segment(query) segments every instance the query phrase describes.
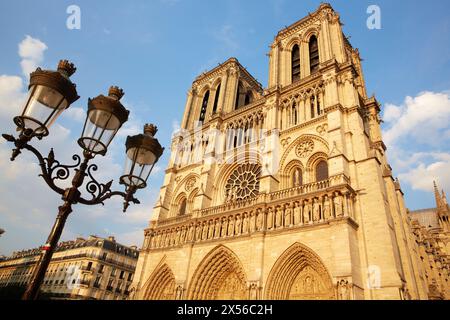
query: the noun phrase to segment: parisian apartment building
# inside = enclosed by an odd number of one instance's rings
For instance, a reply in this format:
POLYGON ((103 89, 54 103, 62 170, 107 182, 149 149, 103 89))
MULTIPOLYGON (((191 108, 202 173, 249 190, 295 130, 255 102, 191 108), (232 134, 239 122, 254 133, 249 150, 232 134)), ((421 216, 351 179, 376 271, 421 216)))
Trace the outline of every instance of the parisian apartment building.
MULTIPOLYGON (((91 236, 86 239, 81 238, 71 241, 61 242, 55 252, 49 266, 41 289, 43 294, 51 299, 90 300, 126 300, 129 295, 129 288, 132 282, 139 252, 136 246, 129 247, 118 243, 114 237, 103 238, 95 236, 91 236)), ((36 248, 18 252, 14 252, 11 256, 0 259, 0 289, 9 286, 26 286, 31 279, 33 271, 40 254, 40 250, 36 248)))

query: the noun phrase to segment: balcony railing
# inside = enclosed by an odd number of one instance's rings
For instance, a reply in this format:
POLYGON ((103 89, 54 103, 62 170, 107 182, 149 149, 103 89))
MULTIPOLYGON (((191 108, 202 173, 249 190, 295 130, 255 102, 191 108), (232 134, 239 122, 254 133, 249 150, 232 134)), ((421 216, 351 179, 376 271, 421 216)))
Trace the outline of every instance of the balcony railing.
POLYGON ((155 249, 181 245, 201 241, 211 241, 225 238, 246 236, 258 232, 270 232, 298 228, 309 228, 314 225, 327 225, 332 221, 346 221, 357 228, 354 211, 354 205, 356 193, 351 187, 347 178, 342 175, 331 177, 327 180, 266 194, 262 194, 251 199, 233 202, 228 204, 202 210, 194 214, 192 219, 186 223, 174 225, 158 225, 147 232, 145 249, 151 248, 155 249))

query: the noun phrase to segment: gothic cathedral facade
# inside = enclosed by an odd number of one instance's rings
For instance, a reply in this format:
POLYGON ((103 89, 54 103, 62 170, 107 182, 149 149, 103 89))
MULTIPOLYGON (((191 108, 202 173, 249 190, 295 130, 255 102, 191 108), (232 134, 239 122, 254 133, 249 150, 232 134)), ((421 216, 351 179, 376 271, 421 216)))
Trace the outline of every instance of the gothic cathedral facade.
MULTIPOLYGON (((171 156, 159 198, 155 206, 140 255, 132 288, 133 299, 428 299, 429 288, 423 267, 418 261, 418 245, 412 232, 400 185, 393 175, 387 160, 380 127, 380 106, 376 99, 367 95, 359 54, 342 32, 339 16, 329 4, 321 4, 316 11, 278 33, 270 48, 269 77, 267 90, 234 58, 197 77, 189 91, 180 131, 172 139, 171 156)), ((438 280, 440 290, 446 286, 442 282, 447 275, 438 280)))

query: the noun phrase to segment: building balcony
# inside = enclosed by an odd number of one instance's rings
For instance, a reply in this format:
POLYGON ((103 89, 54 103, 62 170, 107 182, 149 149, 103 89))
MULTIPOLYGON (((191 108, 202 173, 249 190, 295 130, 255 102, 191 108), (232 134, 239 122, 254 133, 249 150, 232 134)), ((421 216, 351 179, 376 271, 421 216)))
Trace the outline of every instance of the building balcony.
POLYGON ((323 181, 308 184, 275 192, 262 194, 247 200, 234 201, 220 206, 204 209, 193 213, 189 220, 170 225, 158 222, 154 228, 148 230, 148 240, 146 249, 156 249, 182 245, 186 243, 210 241, 218 241, 225 238, 245 237, 251 234, 260 232, 269 233, 276 233, 299 228, 310 229, 311 227, 329 225, 343 221, 351 224, 354 228, 358 227, 354 212, 354 205, 356 193, 351 187, 347 178, 343 175, 338 175, 323 181))
POLYGON ((92 267, 84 266, 83 266, 79 269, 83 272, 81 273, 93 273, 94 269, 92 267))
POLYGON ((85 287, 85 288, 89 287, 90 283, 90 280, 80 280, 79 284, 81 287, 85 287))

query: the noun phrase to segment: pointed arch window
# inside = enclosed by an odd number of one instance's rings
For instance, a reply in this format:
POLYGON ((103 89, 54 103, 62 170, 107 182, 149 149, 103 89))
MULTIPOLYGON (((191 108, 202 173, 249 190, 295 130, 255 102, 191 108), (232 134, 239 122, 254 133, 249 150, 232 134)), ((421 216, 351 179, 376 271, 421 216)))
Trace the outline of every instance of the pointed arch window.
POLYGON ((251 91, 248 91, 245 96, 244 106, 245 105, 247 105, 251 103, 252 101, 252 95, 251 91))
POLYGON ((321 113, 321 106, 320 95, 317 95, 317 109, 316 107, 317 111, 317 115, 321 115, 322 111, 321 113))
POLYGON ((216 90, 214 101, 213 109, 212 113, 215 114, 217 111, 219 99, 220 94, 221 84, 219 84, 216 90))
POLYGON ((316 166, 316 182, 327 180, 329 176, 328 173, 328 166, 327 161, 323 160, 322 160, 318 162, 316 166))
POLYGON ((185 215, 186 213, 187 199, 185 198, 183 198, 180 203, 179 206, 178 215, 185 215))
POLYGON ((292 108, 291 112, 292 110, 292 121, 291 125, 296 125, 298 121, 297 105, 296 102, 293 102, 292 108))
POLYGON ((319 67, 319 51, 317 38, 314 34, 310 39, 309 44, 309 48, 310 68, 310 73, 312 74, 318 71, 319 67))
POLYGON ((313 94, 310 98, 310 104, 311 118, 315 118, 315 97, 313 94))
POLYGON ((207 109, 210 93, 209 89, 205 94, 203 100, 201 107, 201 110, 199 120, 200 122, 204 122, 206 115, 207 109))
POLYGON ((292 82, 296 82, 296 81, 300 80, 300 52, 299 47, 296 43, 292 49, 291 57, 292 71, 292 82))

